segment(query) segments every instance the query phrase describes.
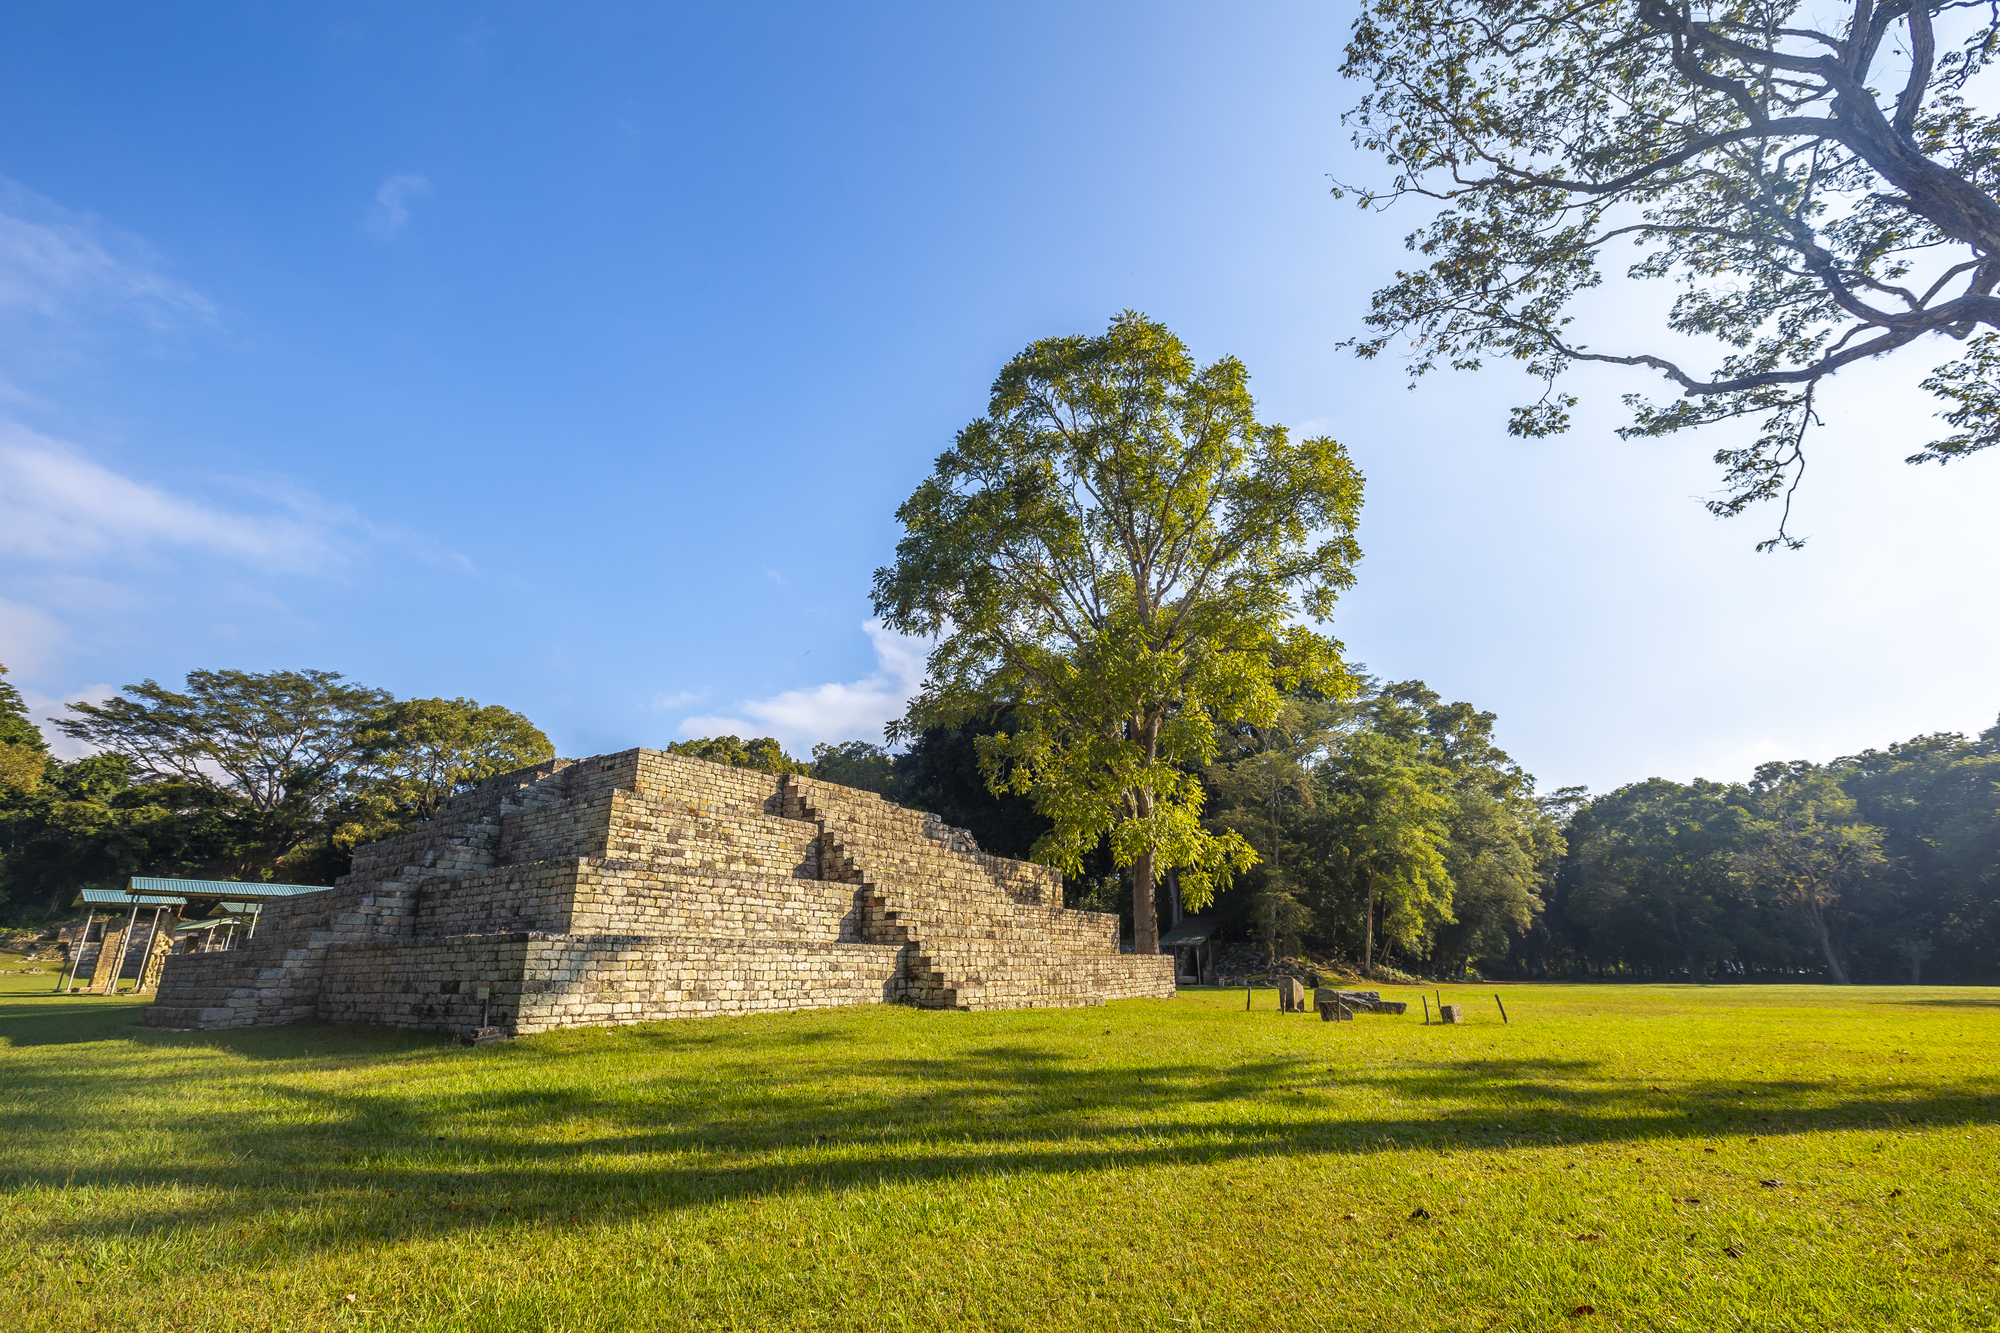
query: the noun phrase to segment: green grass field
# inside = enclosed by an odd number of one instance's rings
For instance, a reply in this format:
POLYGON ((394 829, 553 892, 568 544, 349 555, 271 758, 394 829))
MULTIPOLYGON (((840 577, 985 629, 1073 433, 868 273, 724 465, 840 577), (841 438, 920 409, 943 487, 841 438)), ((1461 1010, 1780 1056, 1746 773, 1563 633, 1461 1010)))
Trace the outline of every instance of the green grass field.
POLYGON ((1474 1021, 1426 1028, 1420 1016, 1332 1024, 1276 1013, 1273 993, 1197 991, 1092 1010, 958 1015, 888 1007, 566 1032, 471 1051, 432 1037, 316 1025, 219 1035, 140 1030, 137 1000, 37 995, 55 984, 1 961, 0 1307, 9 1327, 38 1330, 775 1328, 1317 1330, 1548 1329, 1992 1329, 2000 1326, 2000 991, 1940 989, 1504 987, 1512 1024, 1503 1027, 1487 989, 1456 992, 1474 1021))

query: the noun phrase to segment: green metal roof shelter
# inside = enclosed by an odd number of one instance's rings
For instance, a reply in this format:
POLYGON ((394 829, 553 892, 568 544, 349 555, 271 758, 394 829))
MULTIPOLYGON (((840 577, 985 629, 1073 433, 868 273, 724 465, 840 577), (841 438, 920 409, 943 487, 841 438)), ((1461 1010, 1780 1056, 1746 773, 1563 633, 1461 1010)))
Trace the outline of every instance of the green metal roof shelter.
MULTIPOLYGON (((58 990, 69 988, 89 936, 93 917, 101 912, 108 918, 121 911, 130 911, 126 942, 142 908, 152 908, 155 929, 165 908, 174 907, 182 920, 199 922, 208 917, 249 918, 249 936, 253 938, 264 903, 322 891, 329 886, 286 884, 250 881, 202 880, 131 876, 125 889, 79 888, 72 903, 88 910, 77 950, 72 955, 70 974, 59 982, 58 990)), ((123 972, 125 948, 121 945, 117 970, 123 972)), ((232 938, 235 921, 230 921, 232 938)))

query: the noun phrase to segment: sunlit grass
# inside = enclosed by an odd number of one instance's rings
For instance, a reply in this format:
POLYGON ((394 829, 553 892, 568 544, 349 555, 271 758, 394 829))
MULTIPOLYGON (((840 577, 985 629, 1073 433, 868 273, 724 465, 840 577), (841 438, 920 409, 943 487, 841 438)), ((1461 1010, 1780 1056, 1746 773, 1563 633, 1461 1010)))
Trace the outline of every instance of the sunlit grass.
POLYGON ((559 1033, 471 1051, 431 1037, 319 1025, 228 1034, 160 1034, 135 1027, 139 1001, 46 995, 54 978, 0 975, 1 1308, 22 1328, 426 1328, 1477 1329, 1988 1329, 2000 1324, 1995 1148, 2000 1145, 2000 991, 1934 989, 1508 987, 1505 1027, 1488 992, 1462 992, 1472 1023, 1425 1028, 1420 1015, 1332 1024, 1277 1013, 1272 993, 1197 991, 1092 1010, 956 1015, 883 1007, 559 1033))

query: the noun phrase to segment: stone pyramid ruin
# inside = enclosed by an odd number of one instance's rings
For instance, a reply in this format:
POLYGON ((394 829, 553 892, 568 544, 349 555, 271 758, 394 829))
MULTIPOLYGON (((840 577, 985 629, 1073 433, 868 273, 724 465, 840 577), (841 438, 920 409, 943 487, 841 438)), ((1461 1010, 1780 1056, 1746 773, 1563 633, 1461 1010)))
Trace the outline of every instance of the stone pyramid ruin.
POLYGON ((352 872, 330 889, 272 904, 252 939, 227 952, 171 956, 145 1022, 160 1028, 228 1028, 316 1019, 519 1036, 564 1027, 899 1001, 944 1010, 1096 1005, 1112 999, 1174 995, 1173 958, 1120 954, 1116 916, 1063 909, 1059 872, 978 851, 969 834, 865 791, 638 749, 577 761, 559 760, 489 780, 455 797, 416 832, 356 849, 352 872))

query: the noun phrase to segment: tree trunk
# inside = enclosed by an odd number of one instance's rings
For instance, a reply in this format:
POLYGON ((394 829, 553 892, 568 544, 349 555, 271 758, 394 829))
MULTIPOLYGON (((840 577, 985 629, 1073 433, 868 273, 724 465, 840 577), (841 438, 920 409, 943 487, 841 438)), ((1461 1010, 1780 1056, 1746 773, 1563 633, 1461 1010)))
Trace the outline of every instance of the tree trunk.
POLYGON ((1809 901, 1807 908, 1808 917, 1828 967, 1831 978, 1836 984, 1846 985, 1851 983, 1835 952, 1821 905, 1816 901, 1809 901))
POLYGON ((1373 958, 1373 925, 1376 901, 1375 876, 1371 873, 1368 877, 1368 890, 1365 920, 1363 972, 1364 977, 1372 978, 1373 958))
POLYGON ((1155 853, 1149 849, 1140 855, 1133 863, 1133 877, 1134 948, 1136 954, 1153 955, 1159 953, 1159 936, 1154 894, 1154 875, 1155 853))

